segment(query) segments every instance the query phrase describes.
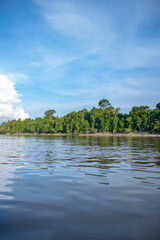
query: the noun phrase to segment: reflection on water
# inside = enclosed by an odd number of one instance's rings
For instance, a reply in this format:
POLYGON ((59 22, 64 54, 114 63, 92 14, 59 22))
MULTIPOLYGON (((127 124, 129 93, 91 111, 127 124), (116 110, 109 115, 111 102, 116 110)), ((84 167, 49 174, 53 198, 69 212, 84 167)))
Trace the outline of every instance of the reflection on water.
POLYGON ((63 137, 39 136, 0 136, 0 146, 1 148, 0 157, 0 232, 3 239, 118 239, 159 239, 160 213, 160 138, 135 138, 113 137, 77 137, 67 136, 63 137))
POLYGON ((22 160, 23 156, 22 154, 23 150, 23 147, 25 143, 25 138, 20 138, 18 142, 11 138, 0 137, 0 150, 1 148, 0 155, 0 199, 12 199, 14 195, 12 189, 12 183, 14 183, 12 179, 14 179, 16 169, 20 167, 23 163, 23 162, 18 160, 21 158, 22 160))

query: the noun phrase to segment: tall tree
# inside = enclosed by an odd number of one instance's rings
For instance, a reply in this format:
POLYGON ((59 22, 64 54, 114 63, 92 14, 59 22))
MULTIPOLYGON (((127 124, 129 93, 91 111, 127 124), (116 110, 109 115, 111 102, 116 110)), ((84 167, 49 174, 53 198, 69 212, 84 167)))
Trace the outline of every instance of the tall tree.
POLYGON ((156 108, 159 109, 160 109, 160 101, 158 104, 157 102, 156 108))
POLYGON ((99 101, 99 107, 103 109, 110 107, 111 105, 107 99, 103 99, 99 101))
POLYGON ((53 109, 49 110, 48 109, 45 113, 46 118, 47 117, 49 117, 53 116, 54 112, 55 113, 57 112, 53 109))

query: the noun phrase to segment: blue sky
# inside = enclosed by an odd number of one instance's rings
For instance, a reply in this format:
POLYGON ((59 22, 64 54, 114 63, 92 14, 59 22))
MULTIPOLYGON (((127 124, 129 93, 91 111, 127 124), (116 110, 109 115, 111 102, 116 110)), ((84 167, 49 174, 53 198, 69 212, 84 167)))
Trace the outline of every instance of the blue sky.
POLYGON ((85 108, 90 109, 97 106, 98 101, 104 98, 108 99, 114 107, 120 107, 122 112, 128 112, 132 106, 149 105, 152 109, 160 100, 160 0, 86 0, 77 1, 71 0, 0 0, 0 7, 1 10, 0 19, 0 119, 16 118, 20 117, 24 118, 29 116, 33 118, 44 115, 44 111, 54 108, 59 116, 75 110, 85 108))

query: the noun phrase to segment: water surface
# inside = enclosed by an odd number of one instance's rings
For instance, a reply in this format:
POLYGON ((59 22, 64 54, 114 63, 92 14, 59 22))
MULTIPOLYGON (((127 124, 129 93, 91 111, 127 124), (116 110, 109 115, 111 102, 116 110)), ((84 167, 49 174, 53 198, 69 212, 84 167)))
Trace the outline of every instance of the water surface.
POLYGON ((0 238, 4 240, 53 239, 57 240, 65 239, 86 240, 113 239, 120 240, 159 239, 160 233, 160 138, 155 138, 93 137, 80 137, 26 136, 4 136, 0 134, 0 238))

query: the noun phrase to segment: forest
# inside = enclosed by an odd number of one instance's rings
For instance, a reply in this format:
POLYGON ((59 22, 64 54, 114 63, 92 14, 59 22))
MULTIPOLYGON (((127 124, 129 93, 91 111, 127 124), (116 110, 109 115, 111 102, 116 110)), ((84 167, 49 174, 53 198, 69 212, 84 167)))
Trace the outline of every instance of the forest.
POLYGON ((160 103, 157 104, 155 109, 151 109, 147 106, 140 106, 138 107, 134 106, 131 111, 127 114, 120 113, 120 108, 114 108, 107 99, 102 99, 99 103, 99 108, 94 107, 89 111, 85 108, 77 112, 74 111, 62 117, 55 116, 53 115, 57 112, 53 109, 49 110, 45 112, 45 116, 43 118, 39 117, 32 119, 29 118, 22 121, 21 119, 16 120, 14 119, 7 122, 3 122, 0 126, 0 133, 38 133, 38 134, 45 133, 66 133, 71 134, 107 132, 116 133, 144 132, 153 133, 160 133, 160 103))

